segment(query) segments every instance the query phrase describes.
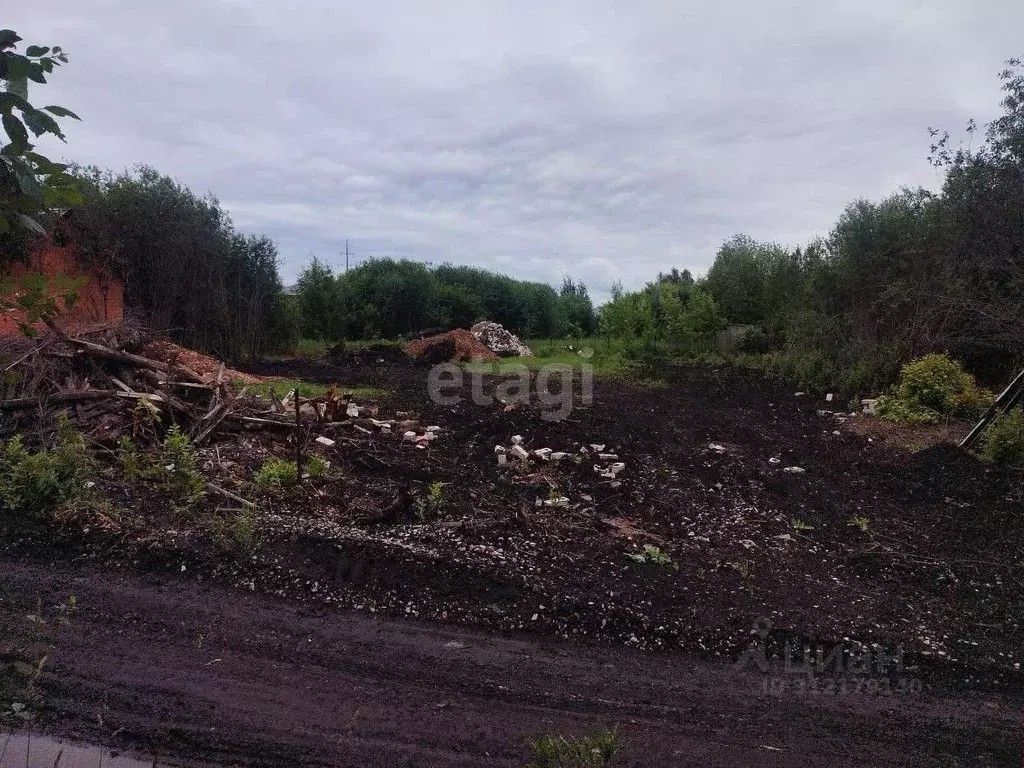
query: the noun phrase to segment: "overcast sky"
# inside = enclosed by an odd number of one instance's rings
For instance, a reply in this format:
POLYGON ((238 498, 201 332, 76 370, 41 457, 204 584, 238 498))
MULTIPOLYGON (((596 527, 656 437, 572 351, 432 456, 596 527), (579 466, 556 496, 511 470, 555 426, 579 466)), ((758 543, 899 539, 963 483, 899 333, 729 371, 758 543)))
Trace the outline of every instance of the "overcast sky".
POLYGON ((79 112, 84 122, 67 126, 68 143, 52 153, 118 170, 142 162, 220 198, 240 230, 271 235, 279 245, 285 282, 291 282, 313 253, 337 265, 347 237, 357 258, 394 254, 426 261, 475 264, 525 278, 557 282, 566 271, 585 281, 600 300, 616 278, 633 288, 672 266, 703 272, 722 241, 737 232, 794 246, 826 233, 847 202, 859 197, 877 198, 904 185, 938 186, 927 160, 927 125, 958 132, 972 115, 982 123, 998 114, 1001 61, 1024 52, 1024 2, 868 0, 845 3, 567 1, 511 2, 418 0, 332 3, 270 0, 116 0, 51 0, 6 8, 1 21, 32 43, 64 46, 72 61, 29 95, 38 104, 58 103, 79 112))

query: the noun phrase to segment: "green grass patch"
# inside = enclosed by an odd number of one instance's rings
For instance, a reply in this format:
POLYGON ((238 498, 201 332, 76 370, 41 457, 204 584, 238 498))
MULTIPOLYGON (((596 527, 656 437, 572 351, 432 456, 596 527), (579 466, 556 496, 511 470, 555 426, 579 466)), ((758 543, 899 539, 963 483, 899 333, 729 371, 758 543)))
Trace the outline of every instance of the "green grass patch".
POLYGON ((624 373, 625 365, 621 344, 618 340, 595 337, 569 340, 563 339, 527 339, 523 341, 534 353, 532 357, 521 357, 507 358, 498 363, 472 363, 465 366, 466 370, 487 373, 514 373, 521 365, 533 370, 552 364, 568 365, 576 369, 585 364, 592 366, 596 376, 609 376, 624 373))
MULTIPOLYGON (((328 390, 328 385, 296 380, 276 380, 252 384, 246 384, 240 381, 233 381, 232 385, 236 392, 241 391, 243 387, 247 388, 248 394, 253 394, 268 398, 271 389, 279 399, 292 390, 297 390, 300 397, 311 398, 323 396, 328 390)), ((339 384, 338 388, 341 393, 351 393, 352 397, 358 400, 386 399, 391 395, 391 391, 383 388, 360 386, 348 386, 339 384)))
MULTIPOLYGON (((305 338, 299 340, 291 349, 282 353, 270 356, 269 359, 282 360, 301 358, 315 359, 325 356, 328 350, 338 344, 340 340, 330 340, 305 338)), ((344 340, 345 350, 353 350, 384 346, 399 349, 403 348, 406 342, 398 340, 378 339, 368 340, 344 340)))
POLYGON ((295 462, 276 458, 269 458, 254 475, 253 480, 256 485, 262 488, 283 488, 296 484, 298 480, 298 474, 295 462))

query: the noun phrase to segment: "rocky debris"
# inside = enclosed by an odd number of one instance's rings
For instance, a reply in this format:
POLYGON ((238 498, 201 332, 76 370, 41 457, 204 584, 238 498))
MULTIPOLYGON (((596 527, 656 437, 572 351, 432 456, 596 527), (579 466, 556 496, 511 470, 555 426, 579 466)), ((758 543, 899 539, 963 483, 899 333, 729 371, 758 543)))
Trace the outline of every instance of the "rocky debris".
POLYGON ((558 497, 550 498, 543 501, 543 506, 558 508, 563 508, 568 506, 570 501, 568 497, 560 496, 558 497))
POLYGON ((784 467, 783 471, 787 473, 794 474, 801 474, 807 472, 804 468, 797 466, 784 467))
POLYGON ((514 456, 524 462, 528 461, 529 457, 529 453, 521 445, 517 444, 511 448, 509 452, 514 456))
POLYGON ((493 447, 499 467, 508 464, 508 457, 513 456, 525 465, 529 464, 531 460, 548 463, 558 463, 569 459, 577 465, 589 458, 596 462, 592 465, 594 472, 601 477, 612 481, 612 487, 619 487, 618 475, 626 468, 625 462, 620 461, 617 453, 604 452, 606 444, 593 444, 581 446, 578 452, 555 451, 547 446, 529 450, 523 445, 523 437, 517 434, 511 437, 509 447, 498 444, 493 447))
POLYGON ((404 347, 406 354, 428 364, 433 365, 449 362, 496 362, 500 358, 489 349, 471 332, 463 329, 457 329, 446 333, 411 342, 404 347))
POLYGON ((606 479, 617 480, 617 475, 625 469, 625 463, 621 462, 617 462, 605 467, 598 465, 594 465, 594 471, 601 477, 606 479))
POLYGON ((506 330, 502 325, 489 321, 483 321, 473 325, 469 332, 484 345, 490 351, 502 357, 523 356, 532 356, 532 351, 515 335, 506 330))

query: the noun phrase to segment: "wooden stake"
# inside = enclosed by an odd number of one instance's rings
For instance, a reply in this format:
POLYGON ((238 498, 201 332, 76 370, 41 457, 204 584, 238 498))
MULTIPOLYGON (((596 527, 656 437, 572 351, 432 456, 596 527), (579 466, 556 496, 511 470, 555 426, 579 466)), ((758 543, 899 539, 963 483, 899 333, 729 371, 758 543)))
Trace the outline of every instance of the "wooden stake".
POLYGON ((1022 370, 995 400, 972 430, 960 443, 961 448, 967 449, 978 439, 985 428, 992 420, 1000 409, 1007 410, 1011 409, 1021 397, 1021 393, 1024 392, 1024 370, 1022 370))
POLYGON ((303 457, 302 452, 301 427, 300 398, 297 387, 294 395, 295 405, 296 423, 295 438, 295 442, 297 478, 301 479, 302 473, 302 461, 303 457))

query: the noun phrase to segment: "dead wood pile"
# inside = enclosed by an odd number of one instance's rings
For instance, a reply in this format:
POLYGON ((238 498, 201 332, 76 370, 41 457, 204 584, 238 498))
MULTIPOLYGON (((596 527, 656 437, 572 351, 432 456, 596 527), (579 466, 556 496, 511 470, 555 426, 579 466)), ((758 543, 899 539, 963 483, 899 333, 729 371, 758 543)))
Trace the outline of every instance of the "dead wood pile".
POLYGON ((220 432, 259 429, 293 430, 302 425, 323 425, 346 418, 347 399, 334 386, 323 396, 299 399, 291 392, 275 393, 272 388, 263 396, 250 394, 244 384, 259 381, 229 369, 208 357, 151 336, 143 329, 126 325, 106 328, 73 337, 55 328, 35 339, 0 340, 0 436, 7 437, 17 433, 43 441, 52 431, 57 413, 65 411, 89 439, 111 445, 123 435, 136 436, 142 422, 157 416, 161 425, 178 424, 197 444, 220 432))

